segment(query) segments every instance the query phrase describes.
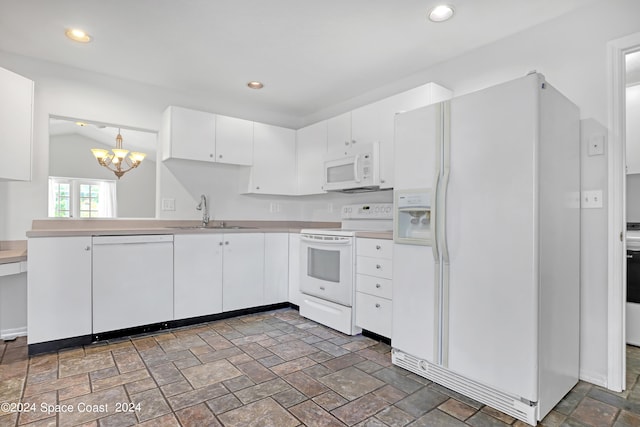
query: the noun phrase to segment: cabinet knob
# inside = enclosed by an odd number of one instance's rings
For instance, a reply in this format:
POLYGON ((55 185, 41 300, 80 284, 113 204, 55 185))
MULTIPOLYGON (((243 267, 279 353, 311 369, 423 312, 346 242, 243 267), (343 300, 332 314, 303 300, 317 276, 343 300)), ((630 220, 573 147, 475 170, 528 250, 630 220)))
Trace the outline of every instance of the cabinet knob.
POLYGON ((348 146, 349 145, 349 141, 345 141, 345 146, 348 146))
POLYGON ((90 251, 91 247, 90 249, 90 246, 86 246, 84 250, 86 251, 90 251))
POLYGON ((354 144, 358 141, 355 140, 351 140, 351 144, 354 144))
POLYGON ((377 264, 376 267, 376 269, 380 269, 383 267, 379 264, 377 264))
POLYGON ((260 187, 258 186, 256 186, 256 190, 260 190, 260 187))
POLYGON ((220 153, 219 158, 222 159, 223 157, 222 153, 221 155, 220 153))
POLYGON ((382 286, 379 284, 380 283, 376 284, 376 288, 380 288, 382 286))
POLYGON ((375 306, 376 308, 380 308, 380 304, 378 303, 376 303, 375 306))
POLYGON ((380 245, 376 245, 376 250, 380 250, 381 248, 381 246, 380 245))
POLYGON ((386 181, 384 179, 380 179, 380 182, 384 184, 386 181))
POLYGON ((223 244, 223 242, 219 242, 219 246, 222 246, 223 244))
POLYGON ((212 154, 210 154, 209 157, 212 158, 215 156, 212 154))
POLYGON ((225 245, 229 245, 229 242, 227 241, 225 241, 225 245))

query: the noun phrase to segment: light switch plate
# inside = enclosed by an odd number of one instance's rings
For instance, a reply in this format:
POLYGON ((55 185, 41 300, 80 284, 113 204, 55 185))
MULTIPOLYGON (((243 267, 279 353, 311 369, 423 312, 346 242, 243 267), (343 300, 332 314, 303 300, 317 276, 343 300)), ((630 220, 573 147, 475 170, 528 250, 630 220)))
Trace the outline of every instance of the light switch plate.
POLYGON ((161 209, 164 211, 175 211, 175 199, 171 198, 163 198, 162 200, 162 204, 161 209))
POLYGON ((592 208, 603 208, 603 201, 602 190, 594 190, 590 191, 582 191, 581 207, 585 209, 592 208))
POLYGON ((604 155, 604 143, 605 139, 604 135, 594 135, 589 138, 588 151, 588 156, 604 155))

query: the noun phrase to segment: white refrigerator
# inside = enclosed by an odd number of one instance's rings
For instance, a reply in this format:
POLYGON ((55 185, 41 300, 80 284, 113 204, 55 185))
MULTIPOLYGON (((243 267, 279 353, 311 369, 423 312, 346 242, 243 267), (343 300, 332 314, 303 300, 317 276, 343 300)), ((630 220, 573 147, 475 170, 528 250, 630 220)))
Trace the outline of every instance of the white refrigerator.
POLYGON ((395 163, 395 189, 429 188, 431 198, 431 243, 423 246, 394 243, 392 351, 393 363, 535 426, 578 381, 579 357, 579 235, 580 224, 579 109, 537 74, 532 75, 396 116, 395 163))

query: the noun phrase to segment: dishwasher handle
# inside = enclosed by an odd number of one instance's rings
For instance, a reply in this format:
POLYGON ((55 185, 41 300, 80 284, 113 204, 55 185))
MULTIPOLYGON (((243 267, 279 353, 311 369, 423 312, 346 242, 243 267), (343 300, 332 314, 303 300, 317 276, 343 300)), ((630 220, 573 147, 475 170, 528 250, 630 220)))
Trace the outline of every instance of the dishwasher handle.
POLYGON ((93 245, 103 245, 126 244, 135 244, 158 243, 173 242, 175 236, 171 235, 128 235, 106 236, 93 236, 92 241, 93 245))

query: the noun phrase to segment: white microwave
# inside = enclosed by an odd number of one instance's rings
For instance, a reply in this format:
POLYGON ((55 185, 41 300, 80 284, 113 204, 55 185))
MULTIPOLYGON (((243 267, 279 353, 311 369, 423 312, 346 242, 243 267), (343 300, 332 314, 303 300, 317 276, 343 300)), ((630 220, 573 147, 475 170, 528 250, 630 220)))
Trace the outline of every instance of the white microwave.
POLYGON ((324 163, 324 181, 323 190, 328 191, 353 192, 375 191, 380 189, 379 160, 379 143, 376 142, 355 147, 352 147, 350 152, 329 153, 326 157, 324 163))

